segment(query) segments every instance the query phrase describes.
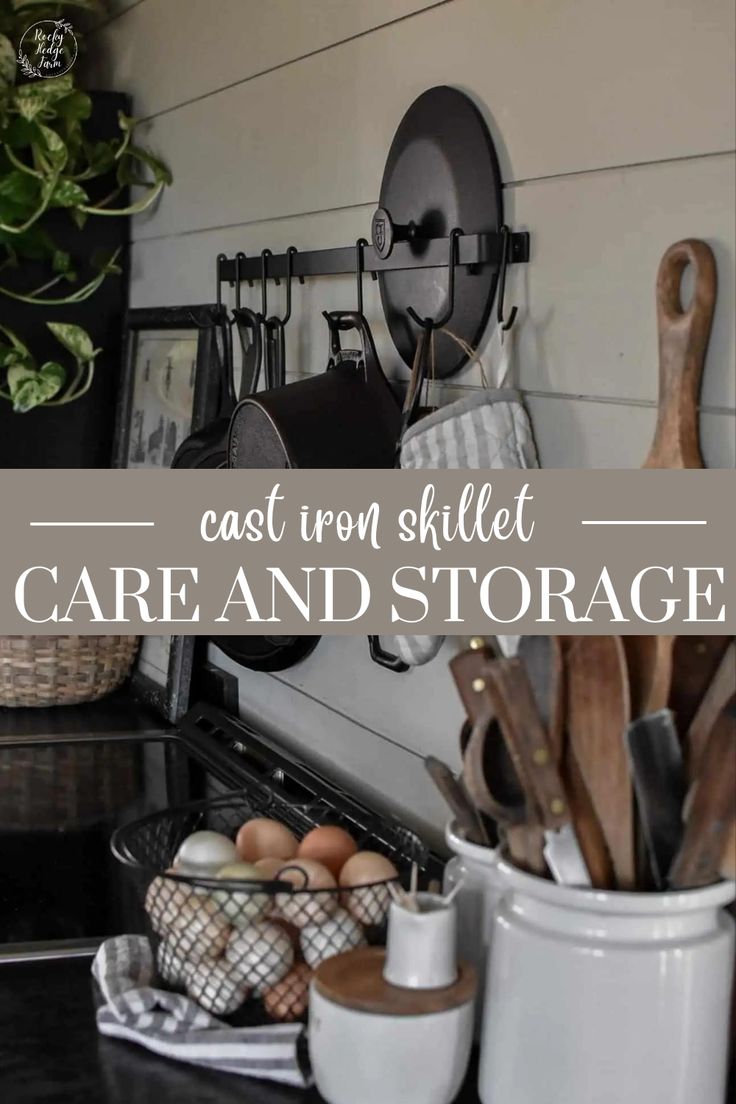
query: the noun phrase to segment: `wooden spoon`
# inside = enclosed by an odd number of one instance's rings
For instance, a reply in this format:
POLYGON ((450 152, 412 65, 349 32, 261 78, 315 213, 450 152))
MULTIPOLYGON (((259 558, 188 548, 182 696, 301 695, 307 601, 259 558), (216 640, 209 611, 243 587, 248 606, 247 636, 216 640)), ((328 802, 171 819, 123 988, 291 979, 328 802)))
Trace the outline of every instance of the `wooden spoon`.
POLYGON ((681 847, 669 874, 670 886, 678 889, 704 886, 717 881, 729 841, 736 804, 733 781, 736 771, 736 704, 731 703, 719 716, 711 731, 702 755, 697 779, 686 802, 685 815, 685 831, 681 847))
POLYGON ((722 711, 736 693, 736 645, 733 641, 724 653, 709 685, 687 730, 684 751, 689 781, 693 781, 698 773, 703 753, 713 727, 722 711))
POLYGON ((716 298, 717 278, 713 253, 705 242, 693 238, 674 243, 665 253, 659 267, 656 290, 659 343, 659 398, 656 428, 652 444, 644 468, 700 468, 704 466, 699 443, 698 412, 698 398, 716 298), (695 284, 691 303, 686 311, 682 307, 680 288, 683 271, 690 263, 695 269, 695 284))
POLYGON ((568 735, 584 783, 591 800, 612 861, 617 887, 626 890, 634 889, 636 884, 635 828, 633 796, 623 736, 631 717, 629 685, 624 649, 620 638, 613 636, 580 636, 566 639, 565 658, 567 692, 568 735))
POLYGON ((639 635, 622 637, 622 641, 626 657, 631 699, 632 720, 660 711, 667 707, 672 677, 673 650, 675 637, 667 636, 639 635))
POLYGON ((714 676, 731 639, 727 636, 688 636, 677 636, 674 644, 672 660, 672 677, 668 705, 674 713, 679 732, 683 735, 687 732, 704 695, 714 676))

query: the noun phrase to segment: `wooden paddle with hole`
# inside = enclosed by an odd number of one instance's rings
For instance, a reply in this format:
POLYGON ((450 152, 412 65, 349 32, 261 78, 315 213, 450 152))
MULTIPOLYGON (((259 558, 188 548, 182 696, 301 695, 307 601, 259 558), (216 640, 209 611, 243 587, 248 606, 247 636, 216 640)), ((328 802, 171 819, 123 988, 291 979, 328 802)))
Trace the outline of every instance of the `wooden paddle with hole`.
POLYGON ((656 291, 659 346, 659 395, 657 420, 654 438, 644 468, 700 468, 704 466, 699 443, 698 412, 698 399, 716 299, 717 279, 713 253, 705 242, 693 238, 674 243, 667 249, 660 263, 656 291), (694 267, 694 289, 690 305, 683 311, 680 291, 683 272, 689 264, 694 267))
POLYGON ((633 796, 623 734, 631 719, 629 684, 625 653, 621 639, 615 636, 579 636, 566 638, 564 651, 567 694, 568 735, 582 778, 591 801, 611 858, 617 889, 634 890, 636 883, 635 824, 633 796))

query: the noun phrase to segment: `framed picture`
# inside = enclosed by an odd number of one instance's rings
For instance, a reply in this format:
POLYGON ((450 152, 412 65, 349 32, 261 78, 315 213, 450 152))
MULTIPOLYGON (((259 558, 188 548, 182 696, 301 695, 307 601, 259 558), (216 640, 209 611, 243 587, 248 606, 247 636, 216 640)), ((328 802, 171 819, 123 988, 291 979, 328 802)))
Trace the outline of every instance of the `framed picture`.
POLYGON ((152 707, 171 723, 177 723, 188 708, 196 638, 192 636, 143 636, 135 667, 132 674, 130 688, 134 699, 152 707))
POLYGON ((176 307, 133 309, 128 312, 125 329, 123 370, 114 446, 114 466, 124 468, 170 468, 177 449, 186 437, 217 417, 226 386, 228 325, 224 310, 214 304, 176 307))

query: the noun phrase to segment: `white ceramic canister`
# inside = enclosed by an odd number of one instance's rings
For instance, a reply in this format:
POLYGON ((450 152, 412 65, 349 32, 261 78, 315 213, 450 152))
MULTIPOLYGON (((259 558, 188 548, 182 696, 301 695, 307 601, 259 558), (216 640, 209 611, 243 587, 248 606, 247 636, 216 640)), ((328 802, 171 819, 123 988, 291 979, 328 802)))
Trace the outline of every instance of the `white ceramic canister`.
POLYGON ((734 923, 723 907, 734 899, 734 882, 723 882, 703 889, 666 893, 623 893, 568 888, 525 874, 501 860, 496 868, 508 891, 497 909, 488 966, 478 1092, 484 1104, 723 1104, 726 1080, 730 995, 734 962, 734 923))
POLYGON ((363 948, 324 962, 310 985, 309 1054, 316 1087, 327 1104, 450 1104, 457 1096, 466 1073, 472 1045, 475 974, 471 967, 461 965, 457 982, 445 990, 421 991, 391 987, 383 978, 384 957, 379 948, 363 948), (360 974, 355 982, 351 964, 358 963, 360 974))
POLYGON ((498 854, 496 850, 469 842, 457 831, 454 822, 448 822, 445 831, 445 840, 455 856, 446 864, 443 882, 443 894, 447 894, 460 882, 461 887, 454 899, 457 911, 457 955, 459 959, 472 963, 476 969, 479 983, 476 1013, 476 1038, 480 1037, 488 950, 493 929, 494 914, 503 894, 503 885, 497 875, 498 854))

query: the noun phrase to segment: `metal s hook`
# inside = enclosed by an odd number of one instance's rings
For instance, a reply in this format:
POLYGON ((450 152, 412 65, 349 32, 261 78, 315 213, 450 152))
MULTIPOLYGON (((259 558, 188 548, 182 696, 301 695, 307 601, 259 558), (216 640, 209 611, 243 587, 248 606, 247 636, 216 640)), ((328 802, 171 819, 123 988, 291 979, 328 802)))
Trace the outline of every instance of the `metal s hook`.
POLYGON ((227 260, 227 256, 223 253, 218 253, 216 261, 216 304, 218 309, 222 307, 222 301, 221 288, 222 284, 221 269, 221 264, 227 260))
POLYGON ((501 258, 497 295, 497 323, 503 332, 511 330, 519 309, 515 306, 512 307, 508 320, 504 322, 504 304, 507 268, 509 260, 509 253, 511 242, 511 230, 505 223, 501 228, 502 243, 501 258))
POLYGON ((267 281, 268 277, 267 268, 267 261, 268 257, 272 256, 272 251, 268 248, 261 250, 261 314, 264 321, 268 317, 267 306, 267 281))
POLYGON ((235 262, 235 309, 240 310, 242 305, 241 298, 241 262, 246 260, 246 254, 240 250, 236 255, 235 262))
POLYGON ((364 248, 369 244, 366 238, 360 237, 356 243, 356 271, 358 312, 363 315, 364 311, 363 288, 364 260, 364 248))
POLYGON ((419 326, 427 330, 434 330, 443 328, 450 320, 454 312, 455 300, 455 274, 458 250, 457 243, 463 232, 461 228, 454 228, 450 234, 449 243, 448 276, 448 305, 440 319, 422 318, 411 306, 406 310, 411 319, 419 326))
POLYGON ((293 266, 293 259, 298 250, 294 245, 288 247, 286 254, 286 266, 287 270, 286 275, 286 311, 284 316, 280 321, 281 326, 285 326, 290 319, 292 311, 292 288, 293 266))

